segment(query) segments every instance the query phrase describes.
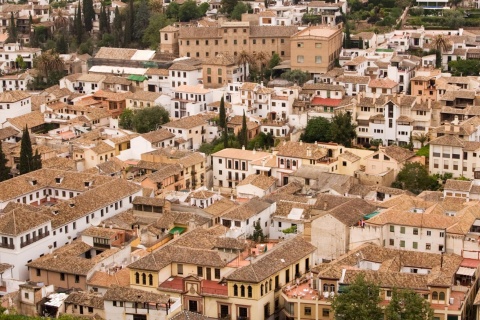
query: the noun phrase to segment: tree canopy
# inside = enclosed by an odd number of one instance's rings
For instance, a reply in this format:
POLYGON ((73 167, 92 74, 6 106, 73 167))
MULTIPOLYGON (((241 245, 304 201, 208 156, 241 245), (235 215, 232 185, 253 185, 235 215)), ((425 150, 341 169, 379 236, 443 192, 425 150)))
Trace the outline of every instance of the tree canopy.
POLYGON ((305 129, 300 138, 303 141, 311 143, 316 141, 321 142, 331 142, 331 123, 329 119, 322 117, 316 117, 309 120, 305 129))
POLYGON ((330 133, 332 141, 342 145, 346 147, 351 147, 353 138, 356 138, 356 125, 352 121, 352 117, 350 112, 342 112, 334 115, 331 122, 330 133))
POLYGON ((26 126, 22 134, 21 143, 20 157, 19 168, 20 174, 24 174, 36 170, 36 164, 34 158, 32 146, 28 128, 26 126))
POLYGON ((406 163, 402 169, 398 174, 396 180, 392 183, 392 187, 407 190, 415 194, 418 194, 426 190, 438 190, 440 186, 436 178, 429 175, 428 170, 425 166, 417 162, 411 163, 406 163))
POLYGON ((281 78, 295 83, 301 86, 310 78, 309 74, 298 69, 293 69, 295 70, 291 70, 284 72, 281 76, 281 78))
POLYGON ((428 301, 419 294, 411 290, 403 290, 393 289, 392 298, 389 304, 385 309, 385 316, 386 320, 395 320, 399 319, 406 320, 432 320, 434 314, 428 301))
POLYGON ((364 274, 359 274, 355 280, 346 288, 344 293, 335 296, 332 302, 332 308, 335 314, 335 319, 356 320, 372 320, 383 319, 383 313, 379 305, 381 301, 379 288, 375 283, 366 280, 364 274))
POLYGON ((480 72, 480 60, 472 59, 465 59, 467 60, 462 60, 450 61, 448 64, 451 69, 453 75, 456 76, 478 76, 480 72))
POLYGON ((7 166, 7 164, 8 160, 7 160, 2 148, 2 143, 0 139, 0 182, 3 181, 4 181, 10 178, 10 167, 7 166))
POLYGON ((122 128, 130 130, 134 130, 139 133, 144 133, 156 130, 158 126, 168 122, 169 120, 169 115, 168 111, 164 108, 160 106, 156 106, 137 110, 139 111, 133 111, 130 109, 125 109, 120 116, 119 124, 122 128))

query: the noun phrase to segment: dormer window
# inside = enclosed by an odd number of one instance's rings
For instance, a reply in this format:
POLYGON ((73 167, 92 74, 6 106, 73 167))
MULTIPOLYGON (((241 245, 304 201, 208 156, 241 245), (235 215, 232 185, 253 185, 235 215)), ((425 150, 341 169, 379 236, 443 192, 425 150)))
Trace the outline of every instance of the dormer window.
POLYGON ((90 187, 92 184, 92 182, 90 181, 84 181, 84 184, 86 188, 90 187))
POLYGON ((63 178, 64 177, 56 177, 55 180, 56 183, 59 184, 62 182, 63 178))
POLYGON ((31 185, 33 186, 37 185, 37 180, 35 179, 31 179, 30 182, 31 185))
POLYGON ((52 211, 53 215, 58 215, 59 211, 58 209, 55 209, 52 211))

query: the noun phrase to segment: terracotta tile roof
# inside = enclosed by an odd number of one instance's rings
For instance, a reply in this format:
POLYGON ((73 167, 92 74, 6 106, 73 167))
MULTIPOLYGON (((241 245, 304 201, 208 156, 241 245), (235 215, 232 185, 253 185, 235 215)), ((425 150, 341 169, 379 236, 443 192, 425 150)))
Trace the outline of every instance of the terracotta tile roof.
POLYGON ((104 308, 104 301, 101 295, 97 293, 79 292, 71 292, 65 300, 65 304, 71 304, 78 305, 86 307, 92 307, 96 309, 100 309, 103 310, 104 308))
POLYGON ((346 151, 339 155, 339 157, 351 162, 355 162, 361 159, 359 156, 349 151, 346 151))
POLYGON ((450 227, 457 223, 459 217, 442 216, 444 215, 422 213, 408 212, 402 210, 398 210, 394 207, 368 220, 367 223, 374 225, 395 225, 419 227, 437 229, 445 229, 450 227))
POLYGON ((202 209, 206 212, 214 217, 220 216, 229 210, 231 210, 236 207, 240 205, 228 199, 223 199, 215 201, 214 203, 206 208, 202 209))
POLYGON ((24 130, 24 128, 28 125, 29 128, 39 126, 45 123, 44 119, 44 115, 40 112, 38 111, 34 111, 32 112, 27 114, 12 118, 7 118, 7 122, 9 123, 17 129, 20 130, 24 130))
POLYGON ((343 86, 324 83, 305 83, 302 88, 302 92, 313 93, 318 90, 343 91, 342 92, 345 90, 343 86))
POLYGON ((75 197, 74 207, 69 204, 71 203, 63 202, 59 203, 52 207, 52 210, 58 210, 58 214, 52 216, 52 227, 55 228, 71 222, 85 216, 90 213, 120 200, 141 190, 141 187, 138 185, 120 178, 118 178, 89 190, 75 197))
POLYGON ((311 244, 300 236, 295 237, 281 242, 268 251, 264 253, 257 258, 251 261, 251 264, 235 270, 230 274, 225 277, 229 281, 238 281, 243 282, 258 283, 264 280, 296 262, 315 251, 316 248, 311 244))
POLYGON ((112 274, 100 271, 95 271, 91 277, 87 281, 87 285, 94 287, 100 287, 107 288, 113 286, 128 287, 130 284, 130 271, 128 268, 124 268, 112 274))
POLYGON ((105 251, 91 259, 81 257, 82 254, 94 248, 80 240, 76 240, 71 243, 60 248, 51 253, 37 259, 27 264, 28 267, 44 270, 86 276, 99 262, 115 253, 119 249, 110 249, 105 251))
POLYGON ((117 231, 113 229, 108 228, 91 226, 92 227, 89 227, 83 231, 81 233, 82 236, 95 237, 99 238, 110 239, 116 235, 117 231))
POLYGON ((183 310, 175 315, 170 319, 175 320, 208 320, 211 319, 204 315, 186 310, 183 310))
POLYGON ((207 199, 212 197, 217 194, 216 193, 208 191, 209 190, 199 190, 199 191, 191 193, 190 196, 191 198, 198 199, 207 199))
POLYGON ((289 38, 293 35, 298 32, 298 26, 250 26, 250 38, 259 37, 278 37, 289 38))
POLYGON ((382 79, 374 79, 369 82, 369 86, 373 88, 384 88, 391 89, 399 85, 398 84, 398 83, 388 78, 384 78, 382 79))
POLYGON ((314 97, 311 102, 311 105, 314 106, 321 106, 334 107, 338 107, 342 101, 342 99, 323 98, 319 97, 314 97))
POLYGON ((132 100, 138 100, 154 102, 163 94, 161 93, 147 91, 139 90, 134 93, 130 93, 125 97, 132 100))
POLYGON ((124 167, 119 160, 114 160, 119 158, 112 158, 107 161, 101 163, 97 165, 97 167, 103 175, 104 174, 108 174, 106 175, 115 174, 121 172, 124 168, 124 167))
POLYGON ((458 98, 467 99, 475 99, 475 91, 473 90, 462 89, 458 89, 456 90, 449 90, 444 93, 440 98, 439 100, 444 101, 453 101, 458 98))
POLYGON ((235 65, 235 58, 231 56, 227 53, 220 53, 216 56, 206 60, 203 65, 211 65, 230 66, 235 65))
POLYGON ((0 129, 0 140, 3 140, 17 135, 21 132, 12 127, 6 127, 4 128, 0 129))
POLYGON ((132 57, 137 51, 136 49, 116 48, 105 47, 101 47, 95 56, 96 59, 113 59, 126 60, 130 60, 132 57))
POLYGON ((444 190, 449 190, 465 192, 469 192, 472 187, 472 182, 470 181, 465 181, 450 179, 448 179, 445 184, 444 186, 444 190))
POLYGON ((278 156, 305 159, 313 159, 317 160, 326 157, 328 153, 326 149, 321 147, 318 145, 308 143, 298 142, 289 141, 289 142, 280 143, 277 147, 278 151, 276 155, 278 156))
POLYGON ((388 146, 381 150, 386 154, 386 155, 392 158, 398 162, 401 163, 409 159, 414 156, 415 156, 415 152, 408 150, 408 149, 393 145, 389 146, 388 146))
POLYGON ((259 188, 263 190, 266 190, 276 183, 276 178, 269 176, 253 174, 248 176, 237 184, 237 188, 239 186, 252 185, 259 188))
POLYGON ((155 75, 164 76, 168 77, 169 75, 169 70, 167 69, 150 68, 146 71, 145 75, 155 75))
POLYGON ((171 296, 162 294, 154 293, 142 290, 125 287, 113 287, 108 289, 103 298, 106 301, 116 301, 129 302, 148 303, 165 304, 169 302, 171 296))
POLYGON ((179 175, 182 170, 182 167, 178 164, 160 164, 157 171, 153 173, 147 175, 145 178, 150 180, 154 182, 162 182, 166 179, 175 175, 179 175))
POLYGON ((152 143, 157 143, 165 140, 174 138, 175 136, 174 134, 167 130, 162 128, 157 130, 142 134, 141 137, 152 143))
POLYGON ((18 101, 29 98, 32 96, 24 91, 17 90, 13 90, 15 91, 5 91, 0 93, 0 103, 9 103, 18 101))
POLYGON ((46 209, 23 205, 15 204, 17 205, 8 206, 4 209, 4 213, 0 215, 0 234, 5 235, 17 236, 29 230, 34 229, 38 226, 46 223, 51 220, 46 209))
POLYGON ((190 129, 204 125, 206 126, 207 122, 206 116, 202 115, 192 115, 194 116, 190 116, 179 119, 180 120, 171 121, 161 126, 164 127, 169 128, 186 129, 190 129))
POLYGON ((123 77, 110 75, 106 75, 105 79, 103 81, 104 84, 117 84, 129 86, 133 83, 129 80, 123 77))
POLYGON ((369 84, 371 78, 367 76, 353 76, 341 75, 335 79, 335 81, 343 83, 363 84, 367 85, 368 84, 369 84))
POLYGON ((91 150, 97 154, 103 154, 105 153, 114 151, 115 149, 114 147, 104 142, 101 142, 96 145, 96 146, 91 148, 91 150))
POLYGON ((257 198, 254 198, 249 201, 239 206, 240 207, 233 208, 222 215, 222 219, 229 219, 243 221, 248 219, 260 213, 270 207, 272 204, 264 201, 257 198))

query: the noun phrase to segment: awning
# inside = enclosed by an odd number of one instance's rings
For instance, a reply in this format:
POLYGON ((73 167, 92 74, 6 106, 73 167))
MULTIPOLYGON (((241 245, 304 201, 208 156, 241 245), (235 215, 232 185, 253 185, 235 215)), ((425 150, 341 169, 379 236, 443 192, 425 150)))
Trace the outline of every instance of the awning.
POLYGON ((364 219, 368 220, 369 219, 379 214, 381 212, 377 211, 375 211, 366 215, 364 215, 364 219))
POLYGON ((130 75, 127 79, 129 80, 141 82, 145 81, 147 78, 145 76, 141 75, 130 75))
POLYGON ((461 267, 459 267, 458 271, 455 273, 458 275, 473 276, 475 273, 475 269, 471 268, 461 267))
POLYGON ((170 234, 182 234, 185 230, 187 228, 179 227, 175 227, 170 230, 169 231, 170 234))

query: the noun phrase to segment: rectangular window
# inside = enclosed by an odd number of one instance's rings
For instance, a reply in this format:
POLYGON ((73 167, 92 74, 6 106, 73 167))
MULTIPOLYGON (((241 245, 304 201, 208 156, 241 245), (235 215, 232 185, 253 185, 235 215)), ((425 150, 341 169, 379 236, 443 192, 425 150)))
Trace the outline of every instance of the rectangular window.
POLYGON ((414 235, 418 235, 418 228, 413 228, 413 233, 414 235))
POLYGON ((389 245, 394 246, 394 239, 389 239, 389 245))
POLYGON ((413 246, 412 244, 413 249, 418 249, 418 243, 417 242, 413 242, 413 246))
POLYGON ((311 314, 311 307, 304 307, 304 315, 310 316, 311 314))
POLYGON ((203 267, 199 266, 197 266, 197 276, 202 277, 203 277, 203 267))
POLYGON ((330 315, 330 310, 328 309, 324 309, 326 308, 322 309, 322 316, 325 317, 329 317, 330 315))
POLYGON ((401 226, 403 227, 400 227, 400 233, 405 234, 405 227, 401 226))
POLYGON ((183 275, 183 264, 177 264, 177 274, 182 275, 183 275))
POLYGON ((298 55, 297 58, 297 63, 303 63, 304 61, 304 56, 302 55, 298 55))
POLYGON ((431 250, 431 243, 426 243, 426 250, 431 250))
POLYGON ((75 283, 79 283, 80 281, 80 276, 79 275, 75 275, 75 283))
POLYGON ((404 248, 405 246, 405 242, 406 241, 402 240, 400 242, 400 247, 404 248))
POLYGON ((431 236, 431 231, 428 231, 426 232, 427 236, 431 236))
POLYGON ((395 228, 392 224, 390 227, 390 232, 394 232, 395 230, 394 231, 395 228))
POLYGON ((320 56, 315 56, 315 63, 317 64, 321 64, 322 62, 322 57, 320 56))
POLYGON ((220 270, 221 269, 215 268, 214 273, 215 279, 220 279, 221 275, 220 270))

